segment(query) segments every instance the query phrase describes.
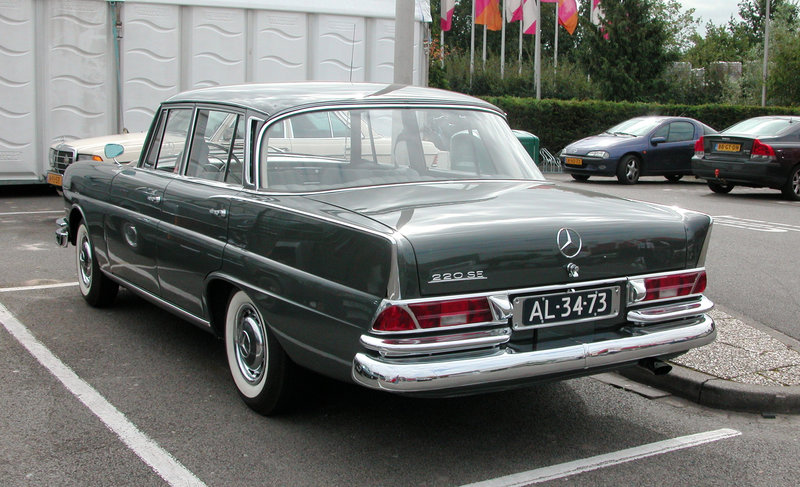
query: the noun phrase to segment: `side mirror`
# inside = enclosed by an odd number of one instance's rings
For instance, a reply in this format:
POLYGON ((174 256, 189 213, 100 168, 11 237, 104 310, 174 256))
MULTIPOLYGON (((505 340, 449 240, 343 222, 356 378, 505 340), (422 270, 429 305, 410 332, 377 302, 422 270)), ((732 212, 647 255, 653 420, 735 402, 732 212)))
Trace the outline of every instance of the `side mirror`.
POLYGON ((124 147, 119 144, 110 143, 105 145, 104 152, 106 159, 113 159, 121 155, 124 151, 124 147))
POLYGON ((658 145, 658 144, 666 142, 666 138, 662 136, 658 136, 657 137, 653 137, 650 141, 653 146, 658 145))

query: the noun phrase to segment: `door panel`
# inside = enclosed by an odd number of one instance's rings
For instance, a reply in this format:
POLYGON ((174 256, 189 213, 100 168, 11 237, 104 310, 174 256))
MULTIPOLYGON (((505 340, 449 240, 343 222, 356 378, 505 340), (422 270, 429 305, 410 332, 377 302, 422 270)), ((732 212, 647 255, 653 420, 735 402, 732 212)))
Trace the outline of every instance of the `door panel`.
POLYGON ((159 294, 156 263, 158 226, 161 218, 161 205, 165 189, 172 180, 171 174, 131 168, 120 172, 112 182, 110 198, 116 205, 109 205, 109 213, 106 217, 105 229, 110 267, 112 273, 152 293, 159 294))

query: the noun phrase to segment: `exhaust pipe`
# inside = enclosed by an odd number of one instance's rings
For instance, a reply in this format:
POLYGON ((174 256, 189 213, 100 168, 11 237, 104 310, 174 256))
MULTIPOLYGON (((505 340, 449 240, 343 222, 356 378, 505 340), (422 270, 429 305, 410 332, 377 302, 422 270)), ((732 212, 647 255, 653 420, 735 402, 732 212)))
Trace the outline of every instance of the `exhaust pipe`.
POLYGON ((638 363, 639 366, 649 371, 653 374, 658 376, 667 374, 672 370, 672 366, 656 358, 644 358, 646 359, 641 359, 638 363))

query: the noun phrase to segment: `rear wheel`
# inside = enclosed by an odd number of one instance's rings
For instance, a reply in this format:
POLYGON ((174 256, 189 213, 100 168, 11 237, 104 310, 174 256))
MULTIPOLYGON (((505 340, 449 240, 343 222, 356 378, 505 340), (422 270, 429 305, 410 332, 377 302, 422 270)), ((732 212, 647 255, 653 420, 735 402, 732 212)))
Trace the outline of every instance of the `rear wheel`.
POLYGON ((617 169, 617 178, 620 183, 625 184, 634 184, 638 182, 641 172, 641 161, 634 155, 630 154, 625 156, 619 161, 617 169))
POLYGON ((665 175, 665 177, 669 182, 673 183, 677 182, 682 179, 683 175, 681 174, 667 174, 669 175, 665 175))
POLYGON ((118 285, 101 272, 95 256, 87 225, 83 221, 79 224, 76 236, 76 261, 79 289, 84 299, 91 305, 97 307, 104 307, 110 305, 116 297, 118 290, 118 285))
POLYGON ((793 168, 788 179, 782 190, 783 195, 788 199, 795 201, 800 201, 800 165, 793 168))
POLYGON ((578 174, 572 173, 571 175, 574 180, 583 182, 588 180, 590 176, 588 175, 582 174, 578 174))
POLYGON ((734 184, 726 184, 709 181, 707 184, 710 189, 714 192, 720 194, 726 194, 730 192, 734 188, 734 184))
POLYGON ((289 401, 291 383, 289 379, 293 364, 268 329, 262 315, 248 295, 242 291, 237 291, 232 294, 228 304, 225 323, 225 344, 229 369, 240 396, 251 409, 265 415, 275 414, 286 408, 289 401))

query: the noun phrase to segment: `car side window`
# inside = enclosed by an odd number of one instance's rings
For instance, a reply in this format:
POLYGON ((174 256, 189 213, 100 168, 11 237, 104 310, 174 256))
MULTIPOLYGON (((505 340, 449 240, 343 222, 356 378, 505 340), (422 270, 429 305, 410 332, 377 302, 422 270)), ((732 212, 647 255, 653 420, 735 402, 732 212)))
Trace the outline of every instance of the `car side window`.
POLYGON ((667 138, 667 142, 672 142, 689 141, 694 139, 694 126, 692 123, 684 121, 670 122, 669 129, 669 135, 667 138))
POLYGON ((293 138, 327 138, 331 137, 331 128, 327 112, 313 112, 301 115, 292 118, 293 138))
POLYGON ((186 173, 189 176, 218 181, 224 181, 229 178, 231 182, 241 183, 241 177, 243 153, 243 131, 240 127, 239 121, 242 117, 238 114, 216 110, 200 109, 197 114, 197 119, 193 133, 186 173), (230 167, 233 162, 235 168, 230 167), (241 135, 237 136, 237 130, 241 135))
POLYGON ((665 124, 657 129, 653 134, 652 137, 664 137, 665 139, 668 137, 669 129, 669 124, 665 124))
POLYGON ((173 172, 181 160, 185 147, 188 132, 192 116, 192 108, 177 108, 163 111, 161 118, 147 158, 144 163, 145 167, 168 172, 173 172))

